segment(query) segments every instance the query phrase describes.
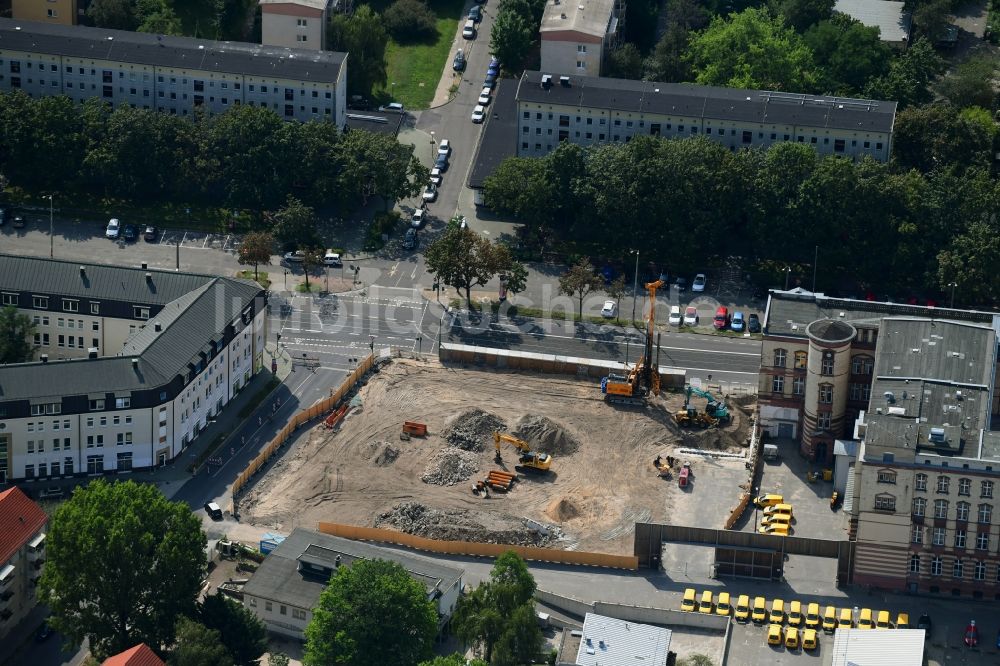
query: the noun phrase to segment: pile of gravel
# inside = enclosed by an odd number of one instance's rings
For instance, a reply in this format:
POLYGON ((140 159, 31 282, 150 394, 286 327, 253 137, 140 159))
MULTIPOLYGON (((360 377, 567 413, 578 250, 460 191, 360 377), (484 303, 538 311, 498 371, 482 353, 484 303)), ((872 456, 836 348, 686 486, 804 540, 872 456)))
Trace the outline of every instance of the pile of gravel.
POLYGON ((462 413, 453 420, 444 433, 446 439, 451 445, 467 451, 483 451, 491 439, 494 431, 506 431, 506 424, 500 417, 479 409, 473 409, 462 413))
POLYGON ((544 416, 528 414, 518 420, 514 427, 514 432, 516 436, 528 442, 534 450, 556 455, 568 455, 576 452, 580 447, 579 441, 572 434, 559 424, 544 416))
POLYGON ((449 448, 441 450, 430 459, 421 478, 423 482, 436 485, 449 486, 467 480, 479 470, 479 458, 470 452, 449 448))
POLYGON ((377 516, 374 522, 375 527, 391 528, 409 534, 440 540, 532 546, 545 546, 558 536, 552 529, 541 531, 524 520, 509 515, 492 512, 477 512, 461 509, 436 509, 414 502, 398 504, 390 510, 377 516))

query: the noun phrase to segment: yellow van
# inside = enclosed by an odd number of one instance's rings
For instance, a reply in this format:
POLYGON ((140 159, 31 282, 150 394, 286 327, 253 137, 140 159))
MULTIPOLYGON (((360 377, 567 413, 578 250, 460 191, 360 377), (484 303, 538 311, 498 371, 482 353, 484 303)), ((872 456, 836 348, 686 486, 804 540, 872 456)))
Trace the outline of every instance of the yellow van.
POLYGON ((781 625, 772 624, 768 627, 767 642, 770 645, 781 645, 783 638, 781 625))
POLYGON ((749 595, 741 594, 738 598, 735 609, 734 618, 740 622, 746 622, 749 620, 750 610, 750 604, 749 595))
POLYGON ((758 596, 754 598, 752 613, 751 617, 753 622, 758 623, 763 623, 766 619, 767 616, 765 604, 766 605, 765 597, 758 596))
POLYGON ((872 617, 872 610, 867 608, 861 608, 857 624, 857 628, 862 629, 872 629, 874 625, 872 617))
POLYGON ((789 525, 791 521, 791 516, 788 514, 778 513, 780 514, 773 514, 764 516, 761 521, 761 527, 766 527, 770 525, 789 525))
POLYGON ((753 502, 757 507, 762 508, 784 503, 784 499, 782 495, 774 494, 766 494, 761 496, 754 498, 753 502))
POLYGON ((798 629, 794 627, 790 627, 786 632, 785 641, 785 647, 788 649, 796 649, 799 645, 799 634, 798 629))
POLYGON ((818 603, 808 603, 805 619, 805 624, 807 628, 816 629, 820 623, 820 612, 818 603))
POLYGON ((684 592, 681 606, 681 610, 687 612, 694 612, 696 609, 696 591, 692 588, 687 588, 684 592))
POLYGON ((853 628, 853 614, 851 608, 841 608, 837 628, 853 628))
POLYGON ((876 629, 893 629, 892 625, 890 621, 890 617, 889 612, 884 610, 880 610, 877 614, 876 618, 876 629))
POLYGON ((822 627, 824 631, 833 632, 837 627, 836 607, 832 606, 825 607, 822 622, 822 627))
POLYGON ((784 602, 780 599, 774 599, 771 603, 771 607, 768 620, 771 624, 782 624, 784 621, 784 602))
POLYGON ((788 536, 791 527, 785 523, 775 523, 760 527, 758 533, 781 536, 788 536))
POLYGON ((730 616, 732 609, 730 599, 730 593, 726 592, 720 592, 716 606, 715 613, 718 615, 730 616))
POLYGON ((763 512, 765 516, 772 515, 778 513, 785 513, 791 515, 793 511, 792 505, 784 503, 771 505, 764 508, 763 512))
POLYGON ((907 629, 910 627, 909 622, 908 613, 900 612, 897 616, 895 626, 896 629, 907 629))
POLYGON ((801 604, 797 599, 790 602, 788 613, 788 624, 795 627, 801 625, 803 618, 801 608, 801 604))
POLYGON ((818 643, 816 630, 812 629, 807 629, 803 631, 802 642, 802 646, 804 650, 812 650, 816 648, 818 643))
POLYGON ((714 608, 713 599, 713 595, 711 591, 707 590, 702 593, 698 609, 699 613, 711 614, 714 608))

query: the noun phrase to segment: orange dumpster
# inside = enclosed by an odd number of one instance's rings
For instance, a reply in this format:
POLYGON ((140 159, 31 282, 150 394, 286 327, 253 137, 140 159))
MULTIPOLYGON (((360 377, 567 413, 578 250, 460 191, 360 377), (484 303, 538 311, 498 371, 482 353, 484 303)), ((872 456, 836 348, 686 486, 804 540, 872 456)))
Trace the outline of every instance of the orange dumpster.
POLYGON ((426 424, 410 421, 404 421, 402 430, 408 434, 422 437, 427 435, 427 428, 426 424))

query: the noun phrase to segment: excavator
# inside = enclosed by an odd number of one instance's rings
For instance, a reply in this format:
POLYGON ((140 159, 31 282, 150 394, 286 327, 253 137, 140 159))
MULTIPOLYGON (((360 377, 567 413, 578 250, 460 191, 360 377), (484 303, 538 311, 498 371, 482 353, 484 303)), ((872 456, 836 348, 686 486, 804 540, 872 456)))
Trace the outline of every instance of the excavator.
POLYGON ((655 297, 657 289, 666 283, 662 279, 645 284, 649 301, 649 315, 647 321, 644 353, 627 375, 610 374, 601 380, 601 390, 609 404, 643 405, 649 392, 658 397, 660 390, 660 378, 658 368, 653 368, 653 342, 655 330, 655 297))
POLYGON ((495 431, 493 436, 496 449, 495 459, 498 465, 502 462, 501 449, 501 443, 507 443, 519 451, 518 465, 514 469, 520 472, 539 473, 547 473, 551 471, 552 457, 548 454, 532 451, 528 443, 516 437, 495 431))
POLYGON ((691 426, 705 428, 728 422, 731 416, 726 405, 709 392, 690 385, 685 387, 685 407, 674 414, 674 421, 681 426, 691 426), (692 395, 707 399, 707 403, 704 413, 690 406, 692 395))

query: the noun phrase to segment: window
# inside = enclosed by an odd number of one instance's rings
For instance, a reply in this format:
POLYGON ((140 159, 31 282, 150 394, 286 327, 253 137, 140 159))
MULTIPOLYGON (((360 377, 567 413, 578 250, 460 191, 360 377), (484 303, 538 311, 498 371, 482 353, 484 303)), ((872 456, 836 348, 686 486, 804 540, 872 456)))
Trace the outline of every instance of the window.
POLYGON ((896 472, 889 470, 880 470, 877 474, 877 483, 881 483, 896 484, 896 472))
POLYGON ((879 511, 885 511, 890 512, 895 511, 895 497, 887 494, 875 495, 874 510, 879 511))
POLYGON ((131 451, 118 453, 116 457, 117 461, 117 471, 132 471, 132 461, 133 455, 131 451))
POLYGON ((989 540, 989 532, 978 532, 976 536, 976 550, 988 550, 989 540))
POLYGON ((934 517, 941 519, 947 518, 948 506, 948 501, 940 499, 934 501, 934 517))
POLYGON ((807 369, 807 360, 808 356, 807 352, 803 351, 796 351, 794 354, 794 368, 798 370, 807 369))
POLYGON ((950 481, 948 476, 941 475, 937 477, 937 493, 946 494, 949 492, 949 485, 950 481))
POLYGON ((981 481, 981 498, 993 498, 993 481, 981 481))
POLYGON ((265 601, 265 610, 269 612, 272 611, 272 602, 270 601, 265 601))
POLYGON ((845 139, 835 139, 834 148, 836 153, 843 153, 845 149, 845 139))
POLYGON ((577 45, 577 52, 580 53, 587 53, 587 49, 586 45, 577 45))
POLYGON ((18 295, 11 293, 2 293, 2 305, 7 306, 18 306, 18 295))
POLYGON ((786 363, 786 359, 787 353, 785 349, 779 349, 774 349, 774 361, 773 363, 774 367, 785 367, 786 363))
POLYGON ((292 608, 292 615, 294 619, 305 620, 306 618, 306 611, 296 608, 292 608))
POLYGON ((923 541, 923 527, 920 525, 913 525, 911 529, 911 542, 914 544, 921 544, 923 541))
POLYGON ((991 522, 992 506, 988 504, 980 504, 978 508, 978 523, 983 524, 990 524, 991 522))
POLYGON ((909 573, 920 574, 920 558, 918 554, 913 554, 910 556, 909 569, 909 573))
POLYGON ((308 21, 304 18, 298 18, 297 21, 297 26, 302 27, 308 26, 307 25, 308 21))
POLYGON ((822 404, 831 404, 833 401, 833 384, 824 383, 819 385, 819 402, 822 404))
POLYGON ((873 358, 866 356, 854 356, 852 359, 852 374, 859 375, 871 375, 873 370, 874 360, 873 358))
POLYGON ((919 517, 923 517, 926 512, 926 507, 927 499, 920 497, 916 497, 918 498, 914 498, 912 506, 912 515, 919 517))
POLYGON ((831 428, 832 418, 832 414, 829 412, 822 412, 817 415, 817 428, 821 430, 828 430, 831 428))
POLYGON ((32 296, 32 304, 33 308, 38 309, 48 309, 48 297, 40 296, 32 296))
POLYGON ((105 407, 105 401, 102 399, 91 399, 89 402, 89 410, 94 411, 103 410, 105 407))
POLYGON ((956 516, 956 520, 961 521, 967 521, 969 516, 970 510, 971 505, 967 502, 958 502, 956 508, 957 512, 956 516))
POLYGON ((821 374, 825 376, 829 376, 833 375, 834 367, 834 356, 832 352, 825 352, 822 357, 821 370, 821 374))
POLYGON ((985 580, 986 574, 986 566, 985 562, 981 561, 976 561, 974 571, 974 576, 975 580, 985 580))
POLYGON ((963 578, 964 574, 964 562, 960 558, 956 558, 953 564, 953 572, 952 574, 954 578, 963 578))
POLYGON ((963 496, 969 496, 971 493, 971 479, 965 478, 960 478, 959 481, 958 495, 963 496))
POLYGON ((955 548, 965 548, 966 542, 966 531, 961 529, 957 529, 955 535, 955 539, 954 544, 955 548))
POLYGON ((939 556, 934 556, 931 561, 931 576, 938 576, 942 575, 942 558, 939 556))
POLYGON ((800 376, 793 377, 793 394, 799 396, 804 395, 804 378, 800 376))
POLYGON ((941 527, 936 527, 933 529, 932 542, 933 546, 943 546, 945 542, 945 537, 946 533, 945 528, 941 527))
POLYGON ((772 393, 782 393, 784 386, 784 376, 777 375, 772 377, 772 393))
POLYGON ((284 605, 280 605, 280 607, 279 611, 281 615, 287 615, 287 607, 284 605))
POLYGON ((927 475, 922 473, 918 473, 915 477, 915 491, 926 491, 927 483, 927 475))
POLYGON ((149 319, 149 308, 141 306, 133 306, 133 318, 144 320, 149 319))

